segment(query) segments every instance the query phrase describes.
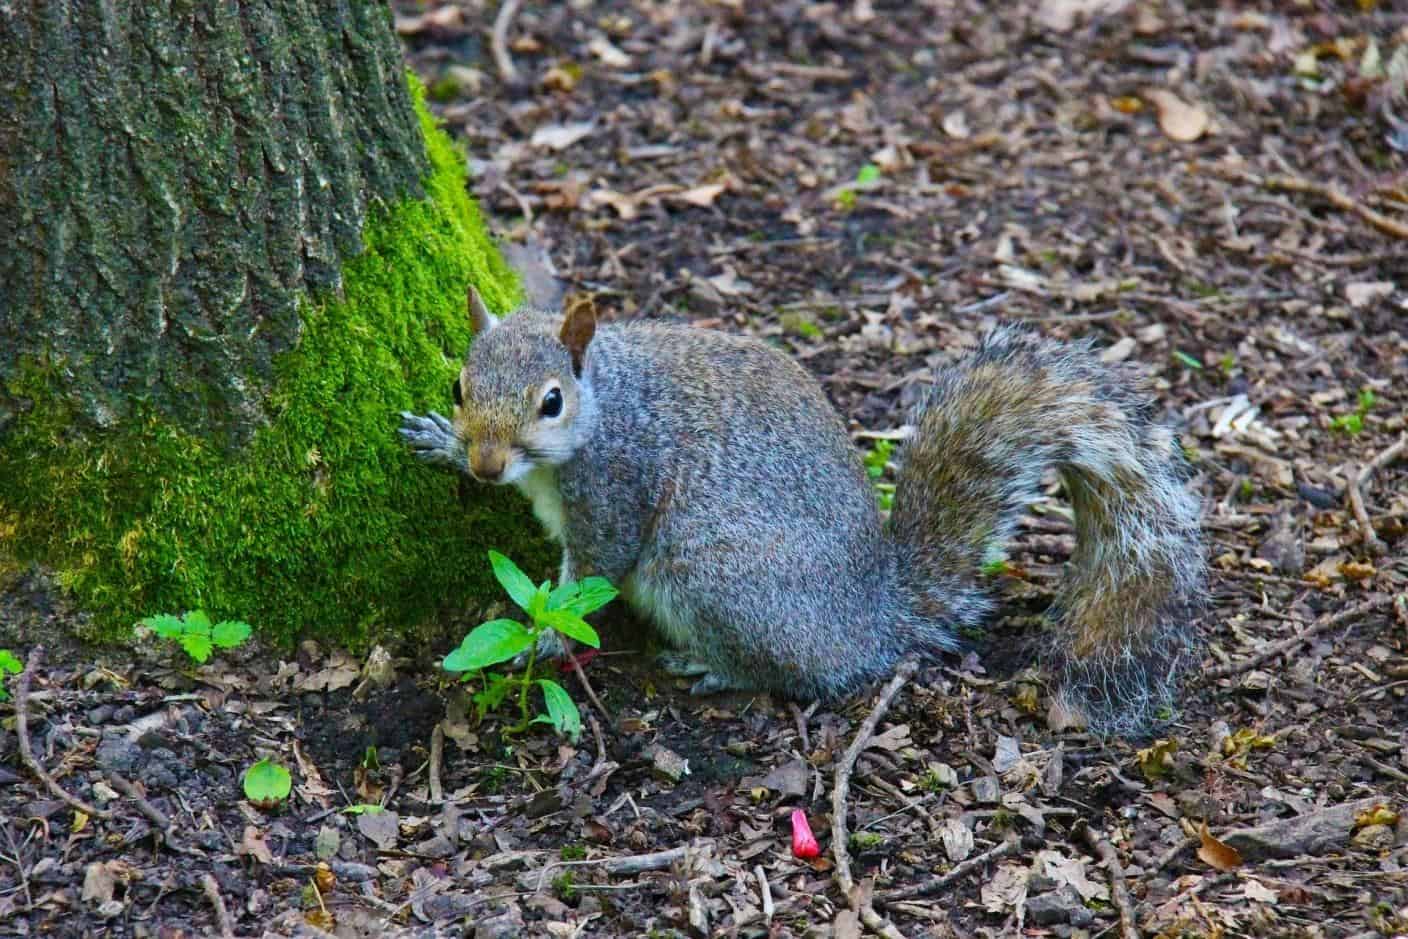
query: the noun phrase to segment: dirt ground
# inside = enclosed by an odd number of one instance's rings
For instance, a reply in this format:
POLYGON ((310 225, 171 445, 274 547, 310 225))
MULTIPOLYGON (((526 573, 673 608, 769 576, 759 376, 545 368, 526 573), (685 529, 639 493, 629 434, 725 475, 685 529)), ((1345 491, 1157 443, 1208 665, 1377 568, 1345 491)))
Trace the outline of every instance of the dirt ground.
MULTIPOLYGON (((847 856, 863 897, 903 937, 1408 936, 1408 474, 1391 448, 1408 430, 1408 14, 1391 1, 1122 4, 1108 0, 895 3, 585 2, 522 5, 503 34, 517 82, 507 81, 490 42, 494 6, 397 3, 397 28, 438 112, 471 153, 475 194, 505 241, 541 244, 571 289, 594 292, 607 316, 667 318, 762 336, 793 353, 821 382, 867 451, 899 429, 928 376, 998 322, 1022 321, 1056 337, 1095 337, 1109 359, 1138 363, 1196 465, 1212 573, 1205 662, 1170 725, 1153 741, 1104 740, 1048 725, 1049 691, 1024 650, 1074 542, 1058 489, 1034 509, 1010 555, 1003 612, 975 653, 920 672, 896 694, 851 778, 847 856)), ((77 813, 19 764, 15 734, 0 735, 0 933, 27 936, 383 935, 450 936, 858 936, 864 928, 837 885, 831 801, 837 766, 876 698, 812 709, 750 694, 697 700, 651 665, 647 632, 611 611, 602 624, 606 650, 585 669, 606 710, 573 746, 543 730, 509 738, 435 667, 446 647, 396 659, 388 687, 361 681, 362 661, 308 643, 294 656, 240 648, 197 670, 162 652, 95 653, 63 642, 74 616, 36 572, 10 585, 0 602, 0 637, 22 654, 40 637, 51 642, 24 695, 28 741, 61 787, 112 817, 77 813), (264 754, 291 768, 295 792, 282 808, 261 810, 242 798, 241 772, 264 754), (792 856, 790 817, 803 809, 823 851, 811 861, 792 856)))

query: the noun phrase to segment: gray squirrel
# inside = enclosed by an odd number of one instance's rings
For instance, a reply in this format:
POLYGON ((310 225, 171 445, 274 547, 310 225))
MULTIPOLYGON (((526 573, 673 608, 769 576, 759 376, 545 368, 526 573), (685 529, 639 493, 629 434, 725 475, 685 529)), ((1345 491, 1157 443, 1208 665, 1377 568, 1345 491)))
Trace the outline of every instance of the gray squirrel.
POLYGON ((803 700, 841 698, 890 673, 904 656, 930 659, 963 646, 959 631, 977 625, 995 606, 983 568, 998 558, 1050 466, 1058 470, 1074 508, 1077 544, 1041 641, 1042 661, 1055 678, 1057 705, 1099 734, 1146 734, 1172 706, 1180 672, 1193 662, 1198 645, 1194 621, 1205 578, 1197 499, 1185 488, 1186 462, 1172 431, 1152 419, 1152 405, 1123 367, 1103 364, 1089 343, 1062 344, 1010 326, 997 328, 964 360, 941 371, 910 418, 916 430, 902 451, 891 518, 883 524, 860 457, 819 384, 792 359, 758 340, 694 327, 643 321, 599 324, 591 299, 573 297, 562 314, 527 308, 498 320, 471 288, 468 305, 476 337, 455 383, 453 417, 404 415, 400 433, 418 459, 521 490, 549 535, 562 545, 562 579, 608 577, 676 650, 660 657, 667 672, 696 678, 694 694, 753 688, 803 700))

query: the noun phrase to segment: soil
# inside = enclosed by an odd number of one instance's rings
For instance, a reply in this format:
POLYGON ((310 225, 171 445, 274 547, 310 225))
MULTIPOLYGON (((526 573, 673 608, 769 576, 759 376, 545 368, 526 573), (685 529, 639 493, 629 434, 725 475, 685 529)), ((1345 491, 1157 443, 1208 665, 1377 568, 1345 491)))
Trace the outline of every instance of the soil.
MULTIPOLYGON (((972 348, 991 325, 1018 320, 1057 338, 1092 338, 1112 361, 1136 362, 1194 462, 1212 572, 1204 660, 1167 728, 1150 741, 1103 740, 1049 721, 1049 691, 1026 649, 1074 542, 1057 486, 1033 510, 1009 555, 1003 611, 975 652, 920 671, 894 698, 850 783, 848 860, 879 911, 902 936, 1394 936, 1408 933, 1408 459, 1386 459, 1360 486, 1373 544, 1349 500, 1354 480, 1408 431, 1408 16, 1390 3, 1123 4, 1109 0, 915 3, 608 3, 524 4, 506 32, 519 83, 506 82, 489 48, 495 9, 482 4, 396 3, 408 61, 471 156, 474 193, 506 242, 539 245, 572 290, 592 292, 606 316, 665 318, 758 335, 788 350, 817 376, 867 452, 898 428, 935 368, 972 348), (939 891, 900 901, 889 893, 956 870, 939 891)), ((363 673, 364 660, 308 642, 291 655, 248 644, 198 666, 154 640, 117 653, 73 644, 75 616, 39 571, 11 581, 0 602, 0 642, 22 657, 46 642, 25 694, 12 676, 10 710, 22 699, 33 753, 66 792, 112 815, 77 813, 20 764, 15 734, 0 736, 0 932, 32 936, 219 936, 217 897, 235 935, 857 936, 862 928, 836 883, 830 796, 842 755, 876 698, 806 708, 748 693, 696 699, 652 664, 650 634, 610 606, 601 624, 606 650, 584 669, 609 714, 597 715, 573 674, 555 675, 582 705, 588 726, 574 744, 541 725, 512 736, 513 703, 484 718, 424 649, 363 673), (242 792, 243 771, 266 756, 293 772, 289 799, 260 807, 242 792), (791 818, 799 808, 822 846, 819 858, 793 856, 791 818)))

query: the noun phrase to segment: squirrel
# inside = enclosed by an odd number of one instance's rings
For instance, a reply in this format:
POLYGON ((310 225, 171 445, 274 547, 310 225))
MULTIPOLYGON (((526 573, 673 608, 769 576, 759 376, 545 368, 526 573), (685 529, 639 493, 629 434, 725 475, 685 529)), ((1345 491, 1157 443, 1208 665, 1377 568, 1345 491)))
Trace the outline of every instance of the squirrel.
POLYGON ((453 416, 402 414, 401 435, 417 457, 492 484, 517 486, 562 552, 562 580, 591 575, 609 578, 675 649, 659 658, 671 674, 697 678, 692 693, 759 689, 802 700, 842 698, 887 675, 905 656, 929 660, 967 646, 960 637, 995 608, 985 568, 1000 558, 1023 510, 1038 497, 1044 471, 1055 467, 1073 504, 1077 543, 1039 645, 1041 658, 1056 680, 1056 713, 1101 735, 1143 736, 1170 714, 1180 674, 1194 661, 1205 574, 1197 498, 1187 490, 1188 464, 1172 430, 1153 419, 1153 405, 1126 367, 1103 363, 1090 342, 1061 343, 1009 325, 996 328, 962 361, 940 370, 910 418, 915 432, 901 450, 891 516, 884 523, 858 451, 818 382, 789 356, 757 339, 653 321, 599 323, 591 298, 574 296, 562 314, 527 307, 499 320, 471 287, 468 304, 475 338, 453 387, 453 416))

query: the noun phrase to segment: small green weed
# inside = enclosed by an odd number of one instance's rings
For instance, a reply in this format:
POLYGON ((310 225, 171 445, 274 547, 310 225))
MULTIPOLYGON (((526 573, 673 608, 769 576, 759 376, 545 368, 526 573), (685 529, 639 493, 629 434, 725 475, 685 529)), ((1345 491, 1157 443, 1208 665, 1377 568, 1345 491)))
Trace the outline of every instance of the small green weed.
POLYGON ((20 674, 23 670, 23 664, 9 649, 0 649, 0 701, 9 700, 9 694, 5 682, 9 675, 20 674))
POLYGON ((207 614, 202 610, 189 611, 181 617, 170 614, 160 614, 140 620, 139 625, 150 629, 160 637, 178 643, 195 662, 203 664, 207 661, 215 648, 234 648, 248 640, 252 630, 248 623, 236 620, 228 620, 213 624, 207 614))
POLYGON ((877 440, 863 458, 867 474, 875 488, 877 500, 881 509, 888 512, 892 509, 895 486, 882 481, 887 465, 895 449, 895 443, 891 440, 877 440))
POLYGON ((574 877, 571 872, 564 872, 553 879, 552 884, 553 890, 559 899, 565 902, 574 899, 577 894, 574 877))
POLYGON ((243 782, 243 788, 246 796, 251 802, 260 807, 273 807, 284 801, 291 792, 291 776, 287 769, 265 758, 255 763, 246 770, 243 782))
POLYGON ((582 860, 586 858, 587 851, 585 846, 580 844, 564 844, 560 850, 560 856, 563 861, 569 861, 582 860))
POLYGON ((1373 391, 1368 388, 1363 388, 1358 394, 1356 411, 1333 418, 1330 423, 1331 429, 1357 436, 1363 430, 1365 418, 1376 402, 1376 398, 1373 391))
POLYGON ((1202 370, 1204 366, 1200 360, 1193 356, 1180 350, 1173 350, 1172 355, 1173 359, 1185 367, 1192 370, 1202 370))
POLYGON ((521 722, 504 730, 506 734, 523 733, 532 723, 548 723, 559 733, 575 741, 583 728, 578 708, 566 690, 553 680, 533 677, 539 639, 551 630, 592 648, 599 648, 600 638, 584 617, 609 603, 619 592, 606 579, 595 576, 554 586, 549 580, 538 586, 508 558, 495 551, 488 552, 494 575, 516 605, 529 615, 527 625, 511 619, 497 619, 481 624, 469 633, 458 648, 445 657, 442 664, 446 671, 483 674, 483 669, 512 659, 525 651, 528 657, 522 674, 485 676, 483 688, 472 697, 481 717, 497 708, 516 688, 521 722), (528 691, 535 685, 542 690, 548 714, 531 716, 528 706, 528 691))

